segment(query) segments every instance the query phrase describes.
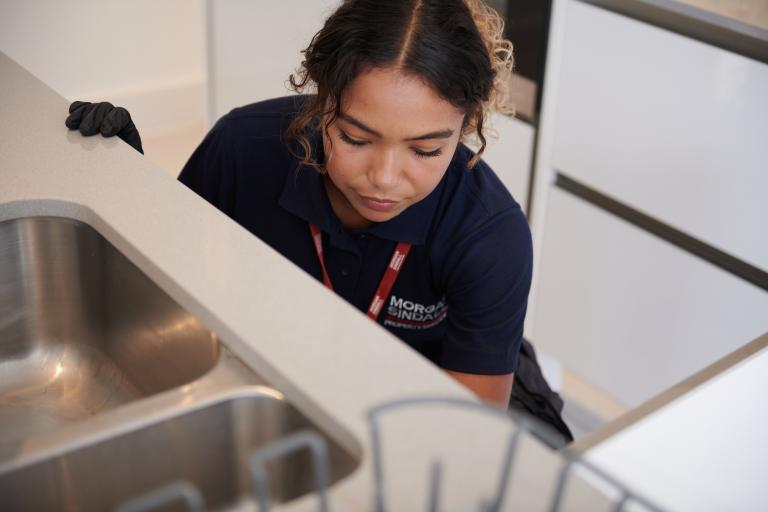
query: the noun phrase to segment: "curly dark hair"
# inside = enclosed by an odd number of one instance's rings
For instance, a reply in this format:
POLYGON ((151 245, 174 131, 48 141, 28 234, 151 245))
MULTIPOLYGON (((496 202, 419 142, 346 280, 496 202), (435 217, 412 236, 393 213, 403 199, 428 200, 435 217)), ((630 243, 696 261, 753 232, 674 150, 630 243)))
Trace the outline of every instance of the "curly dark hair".
POLYGON ((292 89, 299 93, 312 86, 316 94, 302 109, 286 130, 286 139, 297 143, 298 147, 290 149, 302 163, 324 172, 323 163, 315 161, 308 133, 319 128, 326 134, 329 127, 341 113, 341 97, 345 87, 366 69, 394 66, 403 72, 424 79, 444 99, 465 113, 462 138, 476 135, 480 148, 468 164, 470 168, 476 166, 487 144, 483 129, 484 121, 489 111, 512 112, 513 108, 506 103, 509 78, 512 67, 512 44, 502 37, 503 22, 496 12, 480 0, 346 0, 328 19, 303 52, 304 59, 299 70, 288 78, 292 89))

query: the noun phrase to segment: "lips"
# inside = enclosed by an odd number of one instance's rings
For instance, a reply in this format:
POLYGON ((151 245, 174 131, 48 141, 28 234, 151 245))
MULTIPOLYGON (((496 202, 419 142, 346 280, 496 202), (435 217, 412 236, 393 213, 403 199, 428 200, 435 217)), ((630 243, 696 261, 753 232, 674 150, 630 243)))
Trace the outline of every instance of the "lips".
POLYGON ((377 211, 383 212, 387 212, 393 210, 397 206, 398 202, 393 200, 387 199, 383 199, 365 196, 360 195, 360 197, 364 205, 368 208, 377 211))

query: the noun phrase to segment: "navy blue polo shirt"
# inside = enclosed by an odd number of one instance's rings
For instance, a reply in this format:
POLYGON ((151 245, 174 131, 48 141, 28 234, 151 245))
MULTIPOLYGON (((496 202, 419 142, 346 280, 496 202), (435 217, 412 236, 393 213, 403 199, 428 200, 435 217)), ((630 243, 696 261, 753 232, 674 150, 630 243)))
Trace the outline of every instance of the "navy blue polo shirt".
MULTIPOLYGON (((355 230, 346 230, 333 212, 319 173, 309 166, 301 166, 287 147, 283 134, 307 97, 295 96, 260 102, 235 109, 220 119, 192 155, 179 176, 181 182, 321 282, 323 274, 307 223, 315 223, 322 231, 325 263, 336 293, 365 313, 398 241, 414 244, 377 322, 443 369, 468 373, 494 375, 512 373, 516 368, 532 272, 532 251, 529 227, 524 213, 491 169, 482 160, 473 170, 466 167, 473 153, 460 143, 442 180, 430 195, 391 220, 355 230)), ((314 148, 321 162, 323 157, 320 136, 314 135, 314 148)))

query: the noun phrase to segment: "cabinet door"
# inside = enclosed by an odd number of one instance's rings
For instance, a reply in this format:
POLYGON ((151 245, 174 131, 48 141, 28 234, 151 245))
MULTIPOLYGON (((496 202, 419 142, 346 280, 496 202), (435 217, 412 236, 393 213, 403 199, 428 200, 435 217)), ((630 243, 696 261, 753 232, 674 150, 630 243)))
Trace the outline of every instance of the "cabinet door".
POLYGON ((578 1, 568 1, 565 17, 562 62, 556 96, 552 167, 608 195, 755 266, 768 271, 768 92, 768 65, 717 48, 578 1))
POLYGON ((768 330, 768 292, 721 270, 558 188, 551 188, 545 222, 535 320, 537 345, 584 378, 609 393, 628 406, 635 406, 739 347, 768 330))

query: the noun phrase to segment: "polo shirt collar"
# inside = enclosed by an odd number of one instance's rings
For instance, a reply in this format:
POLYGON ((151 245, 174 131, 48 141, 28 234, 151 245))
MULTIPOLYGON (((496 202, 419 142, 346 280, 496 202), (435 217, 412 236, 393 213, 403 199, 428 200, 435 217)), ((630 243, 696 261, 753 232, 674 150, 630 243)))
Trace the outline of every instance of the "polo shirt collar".
MULTIPOLYGON (((279 201, 281 207, 310 223, 314 223, 322 231, 328 233, 333 244, 340 247, 349 246, 349 239, 340 221, 333 211, 323 183, 323 176, 309 165, 299 165, 296 170, 289 172, 279 201)), ((380 238, 417 245, 424 245, 446 179, 445 175, 435 189, 423 200, 411 206, 395 218, 385 222, 372 224, 365 228, 352 230, 353 233, 366 233, 380 238)), ((320 161, 324 158, 322 145, 319 141, 319 135, 311 139, 314 151, 320 161)))
POLYGON ((310 166, 302 165, 288 173, 279 202, 279 205, 291 213, 305 220, 318 226, 320 230, 329 233, 333 233, 343 229, 340 221, 333 211, 324 188, 322 175, 310 166))

